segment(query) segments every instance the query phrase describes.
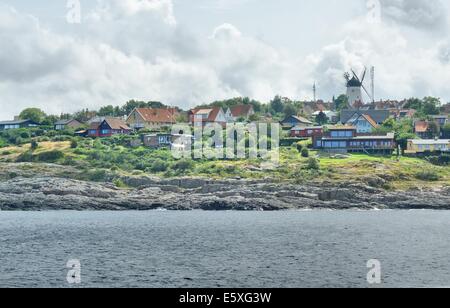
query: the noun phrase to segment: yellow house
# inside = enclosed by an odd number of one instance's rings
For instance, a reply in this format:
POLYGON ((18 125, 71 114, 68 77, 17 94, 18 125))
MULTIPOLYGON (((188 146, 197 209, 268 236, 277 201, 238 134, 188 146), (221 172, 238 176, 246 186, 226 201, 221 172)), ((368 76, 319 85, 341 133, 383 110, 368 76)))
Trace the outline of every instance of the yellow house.
POLYGON ((412 139, 408 141, 406 153, 414 153, 435 152, 449 152, 450 150, 450 140, 446 139, 412 139))
POLYGON ((172 125, 176 123, 176 118, 179 114, 177 110, 173 108, 164 109, 160 108, 159 109, 145 108, 135 108, 128 117, 126 122, 131 128, 136 129, 148 128, 151 129, 159 129, 159 128, 172 125))

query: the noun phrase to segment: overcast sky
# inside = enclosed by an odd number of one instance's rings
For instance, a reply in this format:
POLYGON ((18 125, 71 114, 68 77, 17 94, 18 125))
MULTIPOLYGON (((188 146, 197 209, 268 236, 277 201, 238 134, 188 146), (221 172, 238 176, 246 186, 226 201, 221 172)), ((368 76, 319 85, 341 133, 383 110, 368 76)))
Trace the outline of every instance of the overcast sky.
POLYGON ((449 1, 437 0, 184 0, 81 0, 81 24, 67 23, 67 0, 0 0, 0 120, 9 119, 26 107, 37 106, 50 113, 72 112, 84 108, 94 109, 105 104, 120 105, 130 99, 156 100, 186 108, 214 100, 246 95, 266 102, 277 94, 297 99, 311 99, 314 80, 318 86, 318 96, 326 100, 345 92, 343 73, 352 67, 359 72, 365 67, 376 66, 376 99, 399 99, 415 96, 437 95, 444 102, 450 101, 450 76, 449 1))

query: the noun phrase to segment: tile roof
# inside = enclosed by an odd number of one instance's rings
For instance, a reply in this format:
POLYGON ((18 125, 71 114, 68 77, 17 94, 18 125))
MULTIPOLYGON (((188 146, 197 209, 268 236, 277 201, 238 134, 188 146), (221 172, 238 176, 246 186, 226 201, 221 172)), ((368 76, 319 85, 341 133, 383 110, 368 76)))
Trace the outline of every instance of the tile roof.
POLYGON ((131 130, 131 128, 127 125, 125 121, 119 118, 106 118, 104 122, 105 122, 114 130, 131 130))
POLYGON ((248 105, 243 104, 245 105, 237 105, 230 108, 233 117, 244 117, 248 116, 253 107, 254 106, 247 104, 248 105))
POLYGON ((154 108, 136 108, 136 111, 141 115, 144 120, 144 121, 154 123, 174 123, 176 122, 175 117, 178 113, 174 108, 165 109, 161 108, 158 109, 154 108))
POLYGON ((429 125, 427 121, 418 121, 416 122, 415 123, 415 132, 420 133, 424 133, 428 131, 428 125, 429 125))

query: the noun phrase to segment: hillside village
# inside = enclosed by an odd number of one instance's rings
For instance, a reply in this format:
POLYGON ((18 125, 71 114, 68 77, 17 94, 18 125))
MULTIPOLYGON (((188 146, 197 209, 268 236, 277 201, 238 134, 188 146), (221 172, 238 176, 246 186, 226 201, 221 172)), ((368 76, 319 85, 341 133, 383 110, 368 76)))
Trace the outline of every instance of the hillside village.
POLYGON ((129 101, 123 107, 105 106, 96 111, 83 110, 77 113, 51 116, 36 108, 28 108, 14 119, 0 122, 0 162, 7 163, 40 162, 77 166, 88 174, 92 180, 103 179, 110 172, 124 172, 130 174, 160 174, 166 177, 184 175, 217 176, 261 178, 266 176, 300 180, 322 178, 334 178, 328 172, 333 172, 336 179, 367 175, 367 164, 376 161, 385 167, 394 170, 397 186, 403 186, 402 176, 409 172, 412 178, 428 181, 442 181, 448 185, 448 171, 439 168, 449 165, 450 137, 449 104, 442 104, 439 99, 428 97, 421 99, 413 98, 400 101, 387 100, 364 103, 362 97, 362 83, 356 76, 347 79, 347 93, 327 102, 320 100, 301 102, 278 96, 266 104, 246 98, 237 98, 199 106, 190 110, 186 110, 156 102, 129 101), (193 138, 193 128, 217 124, 222 127, 232 123, 280 123, 282 128, 280 139, 282 163, 278 170, 264 171, 261 167, 261 162, 246 160, 222 161, 206 160, 194 161, 173 159, 169 151, 180 138, 193 138), (191 126, 191 131, 173 135, 170 128, 175 124, 184 124, 191 126))

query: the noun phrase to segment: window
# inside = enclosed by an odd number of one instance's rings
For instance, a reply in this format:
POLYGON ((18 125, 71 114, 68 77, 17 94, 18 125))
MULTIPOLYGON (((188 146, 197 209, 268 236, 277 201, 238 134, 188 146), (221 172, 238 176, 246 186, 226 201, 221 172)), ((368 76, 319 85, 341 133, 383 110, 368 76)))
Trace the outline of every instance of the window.
POLYGON ((107 129, 102 129, 101 132, 102 135, 106 135, 111 133, 111 131, 107 129))
POLYGON ((90 135, 94 135, 98 132, 95 130, 90 130, 89 133, 90 135))

